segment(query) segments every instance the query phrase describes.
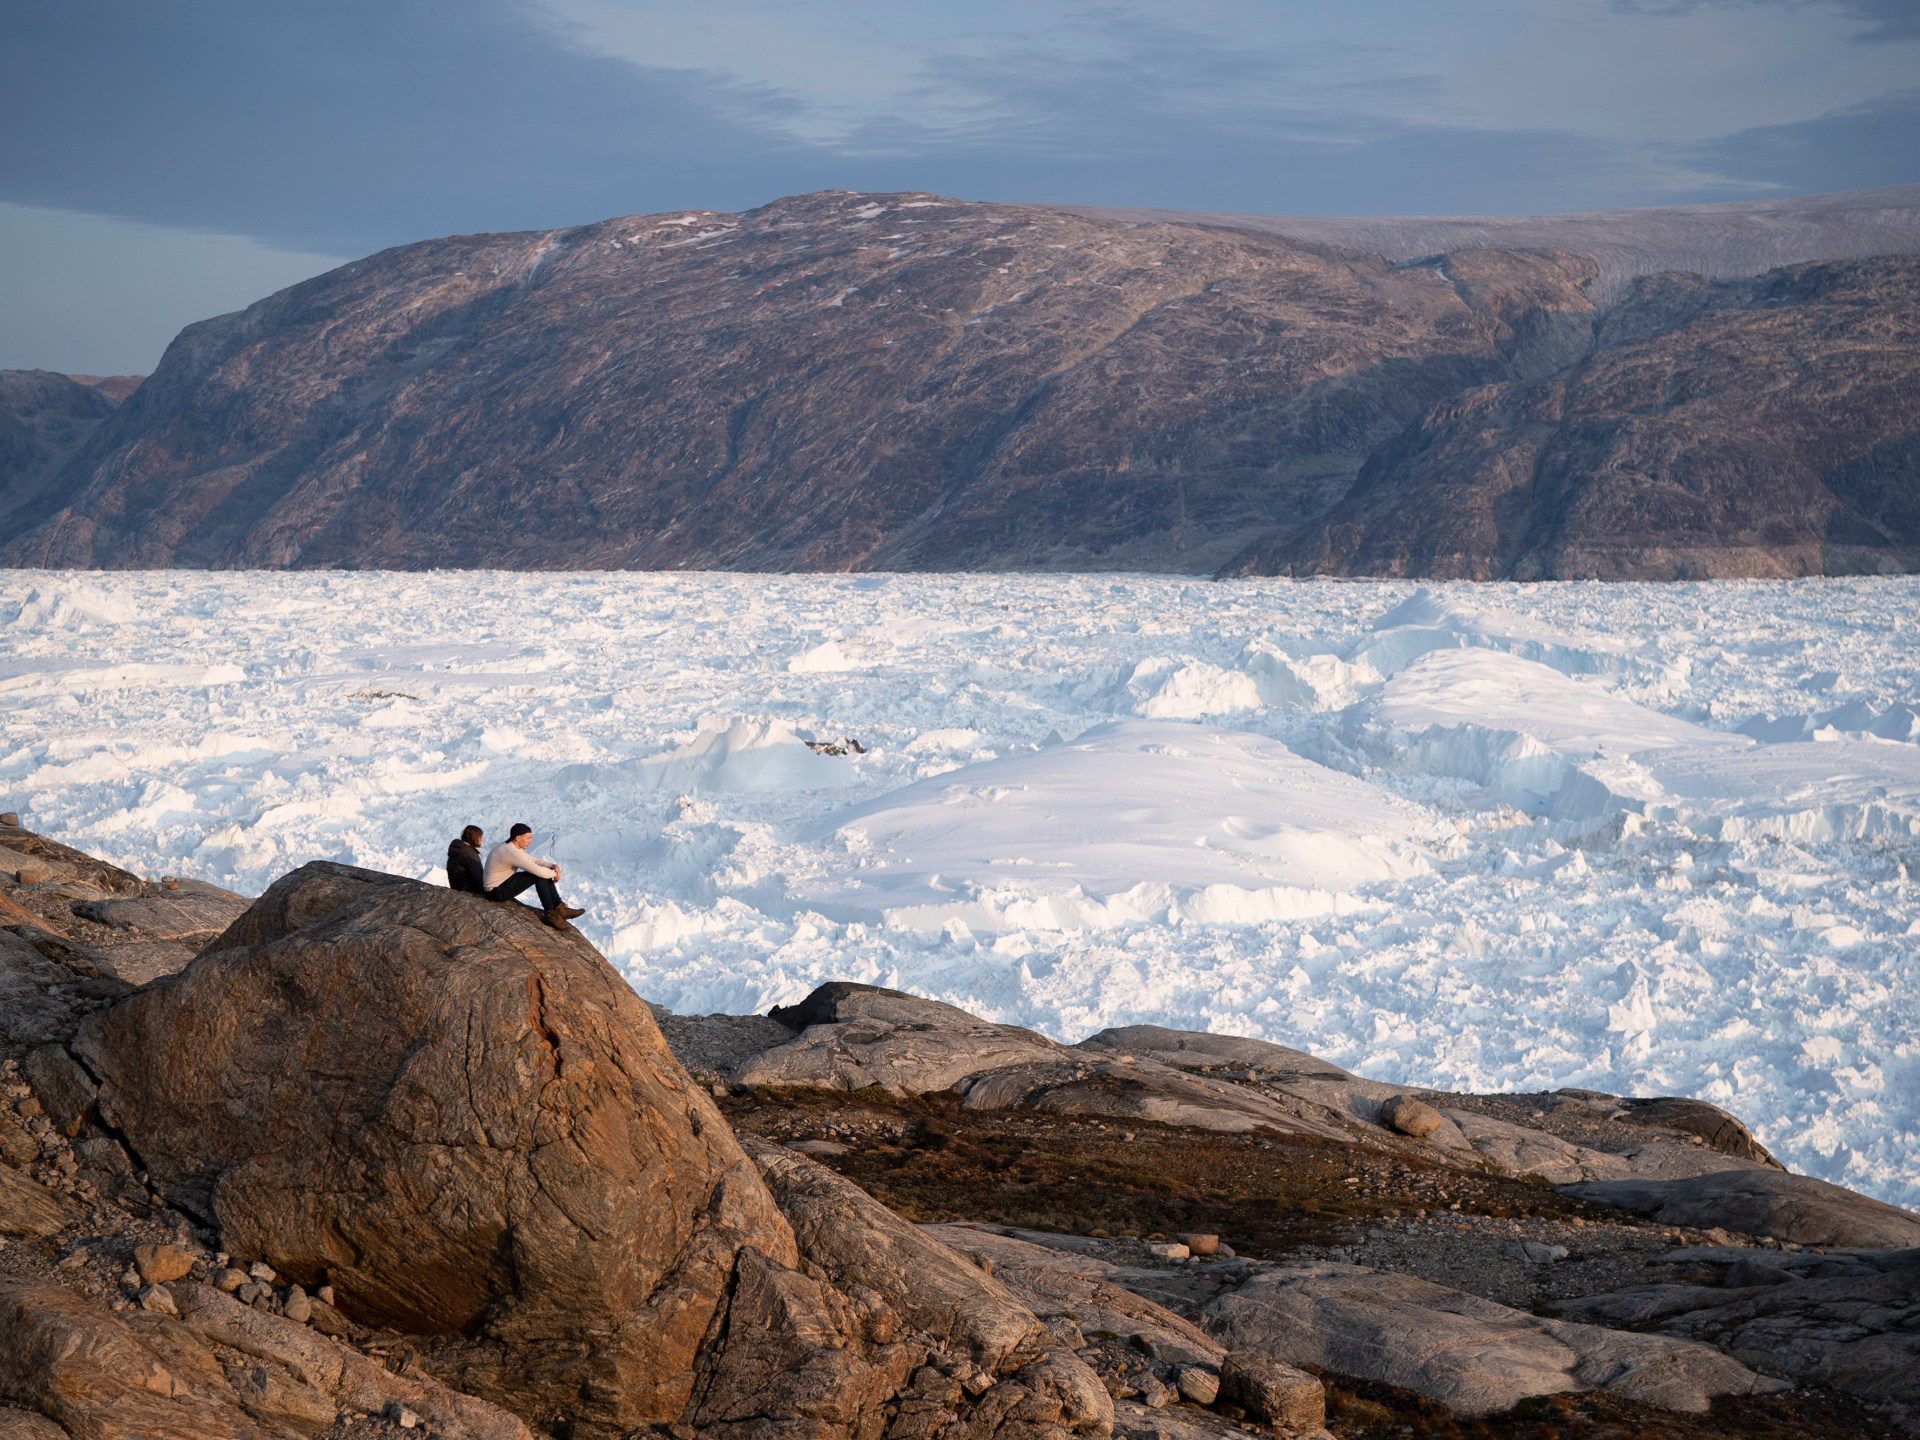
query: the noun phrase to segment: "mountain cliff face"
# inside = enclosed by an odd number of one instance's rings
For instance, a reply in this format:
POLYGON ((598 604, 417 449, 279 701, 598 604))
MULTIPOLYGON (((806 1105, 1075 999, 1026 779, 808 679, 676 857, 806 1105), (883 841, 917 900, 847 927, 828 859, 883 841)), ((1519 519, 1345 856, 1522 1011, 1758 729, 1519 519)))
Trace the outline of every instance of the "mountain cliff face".
POLYGON ((1407 263, 1244 228, 1122 220, 1025 207, 838 192, 783 200, 750 213, 633 217, 560 232, 444 238, 379 254, 182 333, 159 368, 59 471, 0 516, 0 563, 20 565, 849 569, 1127 569, 1439 574, 1766 574, 1916 564, 1914 406, 1916 261, 1849 261, 1727 282, 1652 276, 1610 310, 1595 308, 1596 263, 1564 251, 1479 248, 1407 263))
POLYGON ((0 371, 0 529, 4 529, 8 517, 30 503, 116 407, 119 398, 61 373, 37 371, 0 371))
POLYGON ((1710 284, 1686 275, 1649 278, 1601 322, 1591 353, 1552 377, 1480 387, 1433 408, 1369 461, 1352 492, 1327 515, 1277 544, 1257 547, 1235 565, 1240 572, 1488 578, 1665 579, 1920 570, 1920 256, 1782 268, 1750 281, 1710 284))
POLYGON ((1589 322, 1586 261, 1553 254, 1480 252, 1448 276, 1270 236, 1189 226, 1137 226, 1011 206, 828 193, 747 212, 624 219, 564 232, 450 238, 386 252, 182 333, 161 365, 65 474, 62 494, 8 529, 6 561, 48 565, 714 567, 783 569, 1029 567, 1215 569, 1256 537, 1336 500, 1370 452, 1444 397, 1524 373, 1589 322))

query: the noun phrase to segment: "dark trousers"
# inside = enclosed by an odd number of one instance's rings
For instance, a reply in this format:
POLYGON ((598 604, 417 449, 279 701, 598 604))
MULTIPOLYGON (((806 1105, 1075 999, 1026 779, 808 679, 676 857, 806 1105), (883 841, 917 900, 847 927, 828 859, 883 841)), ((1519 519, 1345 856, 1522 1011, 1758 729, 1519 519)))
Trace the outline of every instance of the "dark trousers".
POLYGON ((536 890, 543 909, 552 909, 562 904, 561 898, 554 882, 526 871, 517 871, 484 894, 491 901, 511 901, 531 887, 536 890))

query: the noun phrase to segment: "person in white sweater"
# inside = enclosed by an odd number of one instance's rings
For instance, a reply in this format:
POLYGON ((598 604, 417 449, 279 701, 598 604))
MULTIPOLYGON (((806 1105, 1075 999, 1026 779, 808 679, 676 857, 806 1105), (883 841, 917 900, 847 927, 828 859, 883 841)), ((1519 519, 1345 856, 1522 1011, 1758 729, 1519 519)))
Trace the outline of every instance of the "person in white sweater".
POLYGON ((509 839, 491 848, 486 858, 484 876, 486 898, 495 901, 511 901, 528 889, 535 889, 541 903, 543 921, 554 928, 565 929, 570 919, 583 914, 585 910, 564 904, 556 887, 562 871, 558 862, 545 861, 529 854, 533 833, 530 827, 522 822, 510 826, 509 839))

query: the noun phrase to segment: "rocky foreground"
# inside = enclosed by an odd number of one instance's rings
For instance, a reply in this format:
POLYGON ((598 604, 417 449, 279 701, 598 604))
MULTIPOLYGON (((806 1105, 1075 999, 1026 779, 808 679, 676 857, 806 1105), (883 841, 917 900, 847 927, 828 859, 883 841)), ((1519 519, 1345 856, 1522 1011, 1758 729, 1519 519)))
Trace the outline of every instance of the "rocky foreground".
POLYGON ((1143 1027, 1109 1030, 1072 1047, 893 991, 836 983, 768 1016, 677 1016, 649 1009, 583 938, 546 929, 532 912, 334 863, 304 865, 254 901, 187 880, 145 881, 8 822, 0 829, 0 1438, 435 1435, 458 1437, 1089 1437, 1202 1440, 1233 1435, 1870 1435, 1920 1431, 1920 1217, 1780 1168, 1735 1117, 1696 1101, 1591 1094, 1459 1096, 1377 1084, 1276 1044, 1143 1027))

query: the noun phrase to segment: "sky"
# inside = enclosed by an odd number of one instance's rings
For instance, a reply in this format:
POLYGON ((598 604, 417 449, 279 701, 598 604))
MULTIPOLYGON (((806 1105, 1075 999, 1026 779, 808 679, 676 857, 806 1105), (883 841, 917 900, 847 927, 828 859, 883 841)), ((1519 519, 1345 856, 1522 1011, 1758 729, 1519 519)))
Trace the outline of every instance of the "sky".
POLYGON ((447 233, 556 227, 625 214, 748 207, 818 189, 925 190, 964 198, 1306 215, 1536 213, 1782 196, 1920 181, 1920 0, 946 0, 165 0, 0 0, 0 368, 147 373, 178 329, 375 250, 447 233))

